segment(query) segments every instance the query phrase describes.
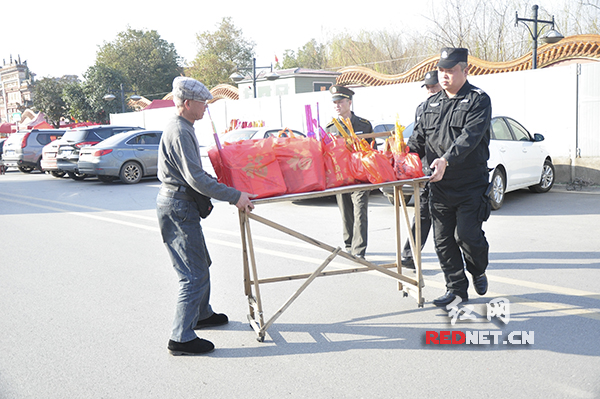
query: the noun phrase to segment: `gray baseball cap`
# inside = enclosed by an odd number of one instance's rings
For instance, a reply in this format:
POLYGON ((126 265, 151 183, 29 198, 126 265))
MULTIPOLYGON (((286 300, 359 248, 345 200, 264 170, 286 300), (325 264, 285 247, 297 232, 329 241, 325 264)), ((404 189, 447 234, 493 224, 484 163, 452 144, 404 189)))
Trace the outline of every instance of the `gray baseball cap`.
POLYGON ((208 90, 204 84, 192 78, 179 76, 174 79, 173 84, 173 96, 184 100, 207 101, 212 99, 213 97, 209 90, 208 90))

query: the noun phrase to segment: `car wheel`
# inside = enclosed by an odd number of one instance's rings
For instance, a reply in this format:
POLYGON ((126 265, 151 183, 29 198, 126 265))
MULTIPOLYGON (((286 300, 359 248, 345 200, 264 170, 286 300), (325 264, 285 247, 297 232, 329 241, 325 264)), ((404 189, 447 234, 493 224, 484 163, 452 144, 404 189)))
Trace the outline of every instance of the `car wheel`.
POLYGON ((115 179, 115 177, 113 176, 99 175, 97 176, 98 180, 99 180, 104 183, 110 183, 114 181, 115 179))
POLYGON ((141 179, 143 174, 141 166, 137 162, 129 161, 124 164, 121 169, 119 177, 122 182, 128 184, 133 184, 138 183, 141 179))
POLYGON ((492 188, 490 193, 491 205, 493 210, 499 209, 502 205, 504 200, 506 187, 506 180, 504 174, 501 170, 497 169, 493 172, 492 181, 492 188))
POLYGON ((550 160, 546 160, 544 163, 541 177, 540 182, 536 185, 530 186, 529 189, 530 191, 538 193, 544 193, 549 191, 552 187, 554 183, 555 177, 555 168, 550 160))
POLYGON ((88 176, 85 174, 74 172, 67 172, 67 175, 72 179, 77 181, 81 181, 85 179, 88 176))
POLYGON ((20 171, 23 173, 31 173, 34 169, 33 167, 25 166, 19 166, 18 169, 20 171))
POLYGON ((50 171, 50 173, 53 177, 58 178, 63 178, 66 173, 63 171, 50 171))

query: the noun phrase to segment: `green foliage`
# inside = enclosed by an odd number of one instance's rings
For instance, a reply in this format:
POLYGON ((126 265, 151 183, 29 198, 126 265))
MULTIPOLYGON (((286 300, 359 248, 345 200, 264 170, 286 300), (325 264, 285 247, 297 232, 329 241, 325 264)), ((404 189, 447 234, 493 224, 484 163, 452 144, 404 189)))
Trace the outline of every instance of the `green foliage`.
POLYGON ((128 91, 126 79, 120 71, 101 65, 96 65, 88 69, 84 75, 85 79, 83 83, 76 82, 68 85, 64 88, 63 93, 69 116, 73 119, 79 121, 85 121, 103 123, 108 123, 110 113, 122 113, 122 105, 125 101, 125 111, 132 111, 128 107, 126 103, 125 93, 128 91), (113 94, 116 98, 110 101, 103 98, 108 94, 113 94), (122 96, 121 87, 123 87, 123 99, 122 96))
POLYGON ((242 31, 236 28, 233 24, 230 17, 225 17, 215 32, 206 31, 197 35, 198 54, 186 72, 186 75, 194 78, 204 83, 209 89, 219 84, 227 83, 231 83, 229 76, 236 71, 238 67, 243 68, 251 68, 254 51, 254 43, 243 38, 242 31))
POLYGON ((61 118, 66 116, 66 105, 62 96, 63 88, 67 85, 67 80, 48 77, 44 77, 36 82, 33 93, 34 103, 34 110, 45 113, 46 120, 57 128, 59 127, 61 118))
POLYGON ((161 98, 172 90, 172 82, 175 77, 181 75, 183 70, 180 64, 181 60, 176 51, 174 45, 162 39, 156 31, 145 31, 132 29, 128 27, 126 31, 119 33, 114 41, 104 44, 97 53, 96 65, 119 71, 125 80, 127 89, 126 96, 136 93, 150 99, 161 98))
POLYGON ((327 63, 326 50, 324 45, 317 43, 315 39, 311 39, 310 41, 305 44, 302 48, 298 50, 298 54, 297 59, 298 65, 304 68, 313 69, 324 69, 327 67, 327 63))

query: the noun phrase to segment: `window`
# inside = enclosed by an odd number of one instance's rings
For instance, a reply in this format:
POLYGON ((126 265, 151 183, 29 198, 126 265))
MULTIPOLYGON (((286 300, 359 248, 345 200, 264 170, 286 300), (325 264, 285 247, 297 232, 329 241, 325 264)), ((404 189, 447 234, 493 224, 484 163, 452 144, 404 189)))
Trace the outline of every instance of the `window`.
POLYGON ((521 141, 532 141, 531 137, 525 128, 523 127, 517 122, 513 120, 509 119, 507 119, 507 120, 511 127, 516 138, 516 140, 521 141))
POLYGON ((154 133, 147 133, 145 134, 141 134, 134 137, 127 142, 128 145, 158 145, 160 141, 160 134, 154 133))
POLYGON ((492 139, 499 140, 513 140, 513 138, 508 127, 502 118, 497 118, 492 121, 492 139))

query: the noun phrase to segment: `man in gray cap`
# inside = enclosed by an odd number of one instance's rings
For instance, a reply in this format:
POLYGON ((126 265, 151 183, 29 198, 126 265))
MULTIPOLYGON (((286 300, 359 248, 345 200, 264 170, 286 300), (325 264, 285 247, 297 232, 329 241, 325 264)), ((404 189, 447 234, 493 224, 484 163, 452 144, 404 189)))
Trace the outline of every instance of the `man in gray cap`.
POLYGON ((226 324, 228 320, 227 315, 214 313, 209 303, 210 291, 209 267, 211 263, 200 223, 200 216, 210 203, 206 197, 214 198, 234 204, 239 209, 245 212, 251 212, 254 207, 250 200, 253 196, 222 184, 203 170, 199 152, 199 147, 193 126, 195 121, 202 119, 207 106, 206 101, 212 99, 212 95, 202 83, 194 79, 185 77, 176 77, 173 82, 173 100, 176 106, 176 114, 168 123, 163 132, 160 143, 158 161, 158 178, 162 183, 157 199, 157 213, 162 237, 179 280, 180 286, 172 332, 168 345, 168 349, 172 355, 196 355, 213 351, 214 345, 209 341, 198 338, 194 330, 226 324), (204 200, 199 200, 200 194, 205 195, 204 200))
POLYGON ((483 295, 487 292, 488 282, 485 274, 488 264, 489 245, 482 229, 482 223, 488 219, 491 209, 490 199, 488 195, 489 177, 488 165, 491 122, 491 101, 487 94, 467 81, 468 63, 468 50, 463 48, 443 48, 438 65, 438 78, 443 90, 428 98, 424 106, 423 113, 407 145, 422 157, 426 155, 429 165, 433 172, 430 179, 430 207, 436 251, 446 280, 446 293, 433 301, 434 305, 444 307, 454 302, 459 296, 461 301, 467 301, 469 283, 464 268, 472 275, 474 288, 477 294, 483 295))
MULTIPOLYGON (((342 215, 343 232, 343 236, 346 251, 357 257, 364 258, 366 253, 367 244, 368 222, 368 205, 370 190, 358 191, 351 193, 335 195, 342 215)), ((343 86, 335 85, 330 88, 334 108, 339 117, 349 118, 353 129, 356 134, 366 133, 372 133, 372 125, 368 120, 357 116, 351 111, 353 91, 343 86)), ((333 121, 326 126, 325 130, 334 134, 341 135, 333 121)), ((347 132, 347 129, 343 123, 341 124, 347 132)), ((374 139, 367 139, 370 142, 374 139)))

